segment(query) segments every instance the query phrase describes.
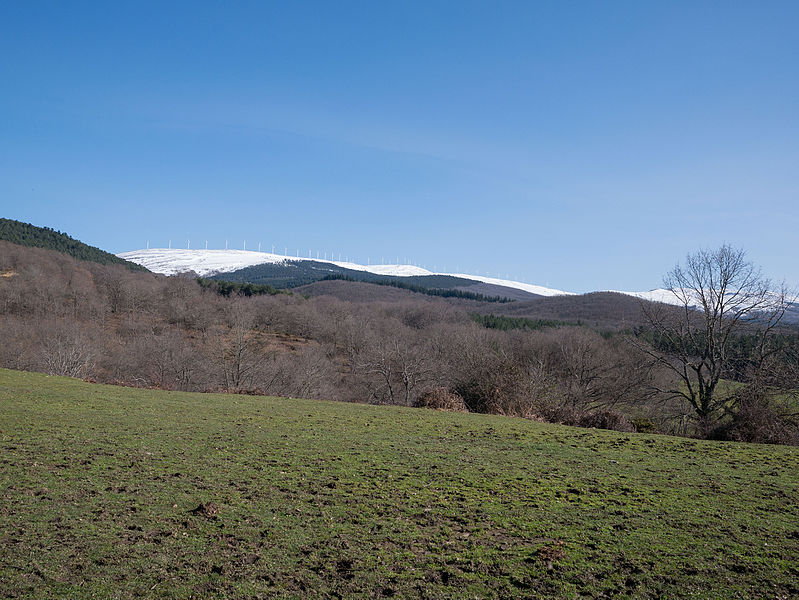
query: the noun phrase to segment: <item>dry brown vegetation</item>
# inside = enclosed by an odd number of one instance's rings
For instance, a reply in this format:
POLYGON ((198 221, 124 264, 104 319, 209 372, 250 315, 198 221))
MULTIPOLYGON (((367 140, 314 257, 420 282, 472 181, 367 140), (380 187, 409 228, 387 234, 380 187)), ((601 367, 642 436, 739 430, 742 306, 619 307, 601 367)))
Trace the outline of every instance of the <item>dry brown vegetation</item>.
POLYGON ((551 328, 538 331, 499 331, 484 328, 471 321, 462 301, 453 302, 396 291, 401 296, 390 302, 361 298, 354 302, 327 295, 306 298, 299 294, 226 298, 199 286, 194 279, 132 272, 120 266, 82 262, 55 252, 0 242, 0 271, 18 274, 0 281, 0 366, 140 387, 194 391, 229 391, 290 397, 304 397, 469 410, 587 426, 631 430, 635 422, 647 423, 646 428, 669 432, 685 423, 679 405, 653 394, 667 374, 622 334, 607 336, 586 327, 551 328))

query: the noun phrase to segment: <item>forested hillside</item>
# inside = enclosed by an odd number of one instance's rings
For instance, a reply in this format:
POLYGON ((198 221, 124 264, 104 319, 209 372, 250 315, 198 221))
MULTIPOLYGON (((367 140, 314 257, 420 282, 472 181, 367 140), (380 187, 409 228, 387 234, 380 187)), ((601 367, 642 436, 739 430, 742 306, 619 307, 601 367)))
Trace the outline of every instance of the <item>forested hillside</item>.
POLYGON ((79 241, 66 234, 47 227, 40 227, 14 220, 4 218, 0 218, 0 239, 11 243, 29 247, 36 247, 55 251, 67 254, 79 260, 89 261, 101 264, 121 264, 134 271, 147 271, 146 268, 79 241))
POLYGON ((241 283, 267 285, 276 288, 293 288, 327 280, 368 283, 399 288, 428 295, 491 302, 504 302, 521 298, 527 299, 536 298, 534 294, 511 288, 500 286, 483 284, 474 280, 447 275, 389 276, 341 267, 332 263, 306 260, 288 260, 278 263, 267 263, 243 268, 235 271, 216 274, 212 279, 241 283))

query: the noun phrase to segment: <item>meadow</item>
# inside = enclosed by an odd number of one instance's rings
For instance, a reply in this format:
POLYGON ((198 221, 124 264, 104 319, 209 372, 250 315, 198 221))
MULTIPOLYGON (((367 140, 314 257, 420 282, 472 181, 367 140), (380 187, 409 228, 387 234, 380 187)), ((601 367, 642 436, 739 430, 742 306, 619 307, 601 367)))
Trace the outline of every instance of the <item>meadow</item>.
POLYGON ((0 370, 0 595, 7 598, 304 598, 308 597, 533 598, 788 598, 799 596, 799 448, 708 441, 567 427, 508 417, 310 400, 160 391, 109 386, 27 372, 0 370))

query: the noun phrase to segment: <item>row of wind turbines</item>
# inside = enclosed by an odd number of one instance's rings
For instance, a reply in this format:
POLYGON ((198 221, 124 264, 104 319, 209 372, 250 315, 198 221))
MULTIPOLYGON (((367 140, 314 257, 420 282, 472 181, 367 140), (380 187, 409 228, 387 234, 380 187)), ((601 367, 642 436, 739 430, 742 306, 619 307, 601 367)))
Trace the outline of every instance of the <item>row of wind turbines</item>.
MULTIPOLYGON (((316 250, 315 257, 318 260, 337 262, 350 263, 349 257, 345 255, 342 261, 342 253, 338 252, 338 258, 336 258, 336 253, 332 251, 328 260, 328 252, 316 250)), ((402 263, 397 255, 395 263, 385 263, 385 257, 381 257, 381 265, 403 265, 421 267, 419 268, 428 269, 427 265, 417 263, 406 257, 402 263)), ((489 271, 482 272, 478 270, 465 270, 461 271, 457 265, 453 274, 476 275, 480 276, 493 277, 489 271)), ((300 251, 297 249, 294 256, 289 255, 287 246, 284 246, 282 256, 289 258, 305 258, 304 256, 300 257, 300 251)), ((506 273, 503 279, 501 272, 496 274, 497 279, 511 280, 511 276, 506 273)), ((281 256, 281 254, 276 254, 276 247, 279 252, 279 247, 272 243, 271 248, 271 254, 281 256)), ((186 249, 191 251, 191 240, 187 238, 186 249)), ((313 251, 309 248, 307 258, 313 260, 313 251)), ((435 273, 439 272, 437 265, 433 265, 431 271, 435 273)), ((242 250, 247 251, 246 240, 243 240, 242 246, 242 250)), ((204 250, 209 250, 209 243, 206 239, 204 246, 204 250)), ((371 257, 367 257, 367 266, 372 266, 371 257)), ((257 251, 261 253, 262 243, 258 242, 257 251)), ((225 250, 229 250, 229 241, 225 240, 225 250)), ((446 266, 442 266, 441 273, 447 274, 446 266)), ((171 238, 168 243, 168 249, 173 249, 171 238)), ((150 243, 147 239, 145 248, 150 249, 150 243)), ((523 281, 520 279, 512 279, 515 281, 523 281)))

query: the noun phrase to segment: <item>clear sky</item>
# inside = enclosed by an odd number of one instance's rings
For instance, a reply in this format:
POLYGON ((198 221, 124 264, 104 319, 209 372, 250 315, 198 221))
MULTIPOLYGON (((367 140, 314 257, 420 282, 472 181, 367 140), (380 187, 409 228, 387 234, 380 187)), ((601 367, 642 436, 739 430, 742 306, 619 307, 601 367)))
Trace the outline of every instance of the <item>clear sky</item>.
POLYGON ((663 274, 690 251, 727 243, 744 247, 769 276, 799 285, 799 2, 538 2, 466 1, 376 2, 39 2, 28 0, 0 5, 0 216, 46 225, 113 252, 166 245, 224 247, 255 247, 336 252, 361 262, 406 259, 432 267, 485 272, 572 291, 604 289, 642 290, 660 286, 663 274))

